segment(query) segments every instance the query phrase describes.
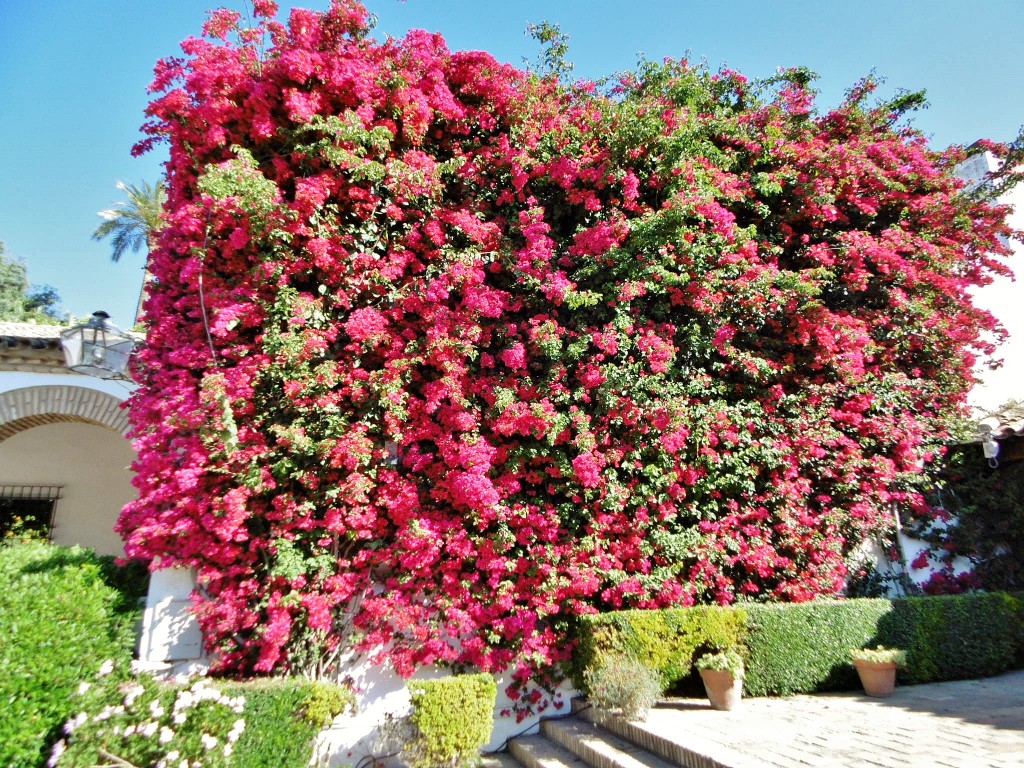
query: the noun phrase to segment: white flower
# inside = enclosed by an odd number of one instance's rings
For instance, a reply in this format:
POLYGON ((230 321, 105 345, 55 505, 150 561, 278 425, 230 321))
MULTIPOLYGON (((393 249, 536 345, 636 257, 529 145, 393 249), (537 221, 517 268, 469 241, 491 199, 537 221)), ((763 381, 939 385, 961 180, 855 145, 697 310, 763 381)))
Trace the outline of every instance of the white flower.
POLYGON ((223 753, 225 757, 230 757, 233 752, 233 743, 226 743, 223 749, 223 753))
POLYGON ((105 721, 115 714, 117 708, 111 705, 107 705, 103 710, 94 717, 94 720, 97 722, 105 721))
POLYGON ((65 733, 69 735, 76 729, 88 720, 88 715, 84 712, 80 712, 73 718, 68 721, 64 726, 65 733))
POLYGON ((243 719, 239 719, 234 722, 230 731, 226 737, 227 741, 232 744, 238 740, 245 727, 245 722, 243 719))
POLYGON ((159 737, 158 739, 160 743, 168 743, 172 740, 174 736, 174 732, 169 728, 163 725, 160 729, 159 737))
POLYGON ((109 659, 104 661, 97 672, 97 676, 100 677, 110 674, 114 668, 114 664, 113 660, 109 659))
POLYGON ((218 739, 215 737, 204 733, 200 735, 200 740, 205 750, 209 751, 209 750, 213 748, 218 744, 218 739))
POLYGON ((149 709, 154 718, 158 718, 164 715, 166 710, 161 704, 159 700, 155 700, 150 703, 149 709))
POLYGON ((77 695, 82 695, 90 689, 92 684, 90 682, 82 681, 79 685, 77 692, 76 690, 77 695))
POLYGON ((187 716, 186 712, 177 712, 173 715, 172 720, 175 724, 180 725, 185 723, 187 716))
POLYGON ((145 692, 145 688, 141 684, 135 683, 128 691, 124 700, 124 705, 129 707, 145 692))
POLYGON ((175 711, 186 709, 194 704, 195 697, 191 691, 186 690, 179 693, 176 698, 173 706, 175 711))
POLYGON ((47 763, 48 768, 55 768, 61 756, 66 749, 66 743, 62 738, 53 745, 50 757, 47 763))
POLYGON ((154 721, 150 721, 143 726, 139 729, 139 733, 145 737, 148 738, 152 737, 156 732, 158 727, 158 723, 154 721))

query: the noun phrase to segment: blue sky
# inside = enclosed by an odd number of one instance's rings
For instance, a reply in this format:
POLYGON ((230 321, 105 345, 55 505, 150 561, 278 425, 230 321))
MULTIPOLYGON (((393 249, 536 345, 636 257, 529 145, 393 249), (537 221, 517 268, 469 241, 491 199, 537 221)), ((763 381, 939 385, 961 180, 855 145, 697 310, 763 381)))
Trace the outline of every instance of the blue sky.
MULTIPOLYGON (((982 138, 1012 140, 1024 119, 1024 52, 1020 43, 1024 16, 1023 0, 631 0, 373 0, 367 5, 379 18, 376 36, 401 36, 411 27, 443 32, 451 49, 483 49, 512 64, 535 58, 538 48, 524 33, 527 22, 554 21, 572 37, 570 55, 579 76, 593 78, 632 67, 640 54, 652 59, 683 56, 729 66, 753 77, 769 75, 781 66, 806 65, 820 74, 821 105, 835 104, 848 86, 873 69, 886 79, 886 95, 898 89, 927 89, 931 107, 913 120, 939 147, 982 138)), ((108 244, 90 240, 100 211, 120 199, 116 181, 153 181, 161 174, 162 149, 136 160, 130 156, 149 96, 146 91, 156 59, 178 53, 179 40, 199 32, 207 10, 219 4, 214 0, 0 0, 0 237, 11 255, 25 259, 32 282, 57 287, 65 309, 80 317, 103 307, 121 324, 129 325, 141 281, 142 253, 112 264, 108 244)), ((282 14, 293 5, 323 10, 328 0, 281 2, 282 14)), ((241 10, 244 0, 230 0, 224 4, 241 10)))

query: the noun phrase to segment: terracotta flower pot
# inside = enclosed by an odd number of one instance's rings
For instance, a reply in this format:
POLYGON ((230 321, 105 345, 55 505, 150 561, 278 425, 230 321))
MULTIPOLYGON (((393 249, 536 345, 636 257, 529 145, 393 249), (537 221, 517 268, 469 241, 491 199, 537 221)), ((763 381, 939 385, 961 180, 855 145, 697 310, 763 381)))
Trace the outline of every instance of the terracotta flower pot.
POLYGON ((727 711, 736 708, 742 699, 742 692, 743 678, 734 676, 729 670, 717 670, 703 669, 700 673, 705 689, 713 709, 727 711))
POLYGON ((868 696, 877 697, 890 697, 894 693, 897 664, 893 662, 874 662, 863 660, 853 660, 865 692, 868 696))

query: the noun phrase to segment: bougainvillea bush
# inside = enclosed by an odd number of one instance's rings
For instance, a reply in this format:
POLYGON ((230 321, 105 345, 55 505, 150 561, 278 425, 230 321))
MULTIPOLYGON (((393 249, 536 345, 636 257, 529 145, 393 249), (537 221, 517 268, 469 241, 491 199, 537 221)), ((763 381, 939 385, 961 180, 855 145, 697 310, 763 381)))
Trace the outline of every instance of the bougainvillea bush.
POLYGON ((888 526, 894 504, 919 504, 914 480, 949 411, 960 408, 974 362, 996 321, 971 305, 967 291, 1000 267, 1006 211, 967 197, 950 173, 963 152, 936 153, 900 120, 920 97, 876 103, 866 80, 832 111, 816 111, 807 71, 789 70, 761 83, 681 61, 647 64, 609 86, 565 85, 500 63, 484 52, 449 52, 440 36, 420 31, 378 42, 368 36, 368 12, 353 0, 336 0, 325 14, 299 10, 279 24, 274 3, 256 0, 256 28, 239 28, 237 13, 217 11, 180 57, 159 63, 142 152, 158 141, 169 145, 167 220, 150 263, 155 282, 145 309, 149 330, 131 408, 137 443, 139 500, 126 507, 119 524, 130 554, 197 569, 197 616, 221 668, 242 672, 302 671, 335 657, 341 643, 381 649, 403 675, 431 662, 514 672, 516 692, 545 681, 570 652, 564 630, 573 615, 606 609, 735 602, 739 599, 801 601, 842 588, 848 554, 870 533, 888 526))

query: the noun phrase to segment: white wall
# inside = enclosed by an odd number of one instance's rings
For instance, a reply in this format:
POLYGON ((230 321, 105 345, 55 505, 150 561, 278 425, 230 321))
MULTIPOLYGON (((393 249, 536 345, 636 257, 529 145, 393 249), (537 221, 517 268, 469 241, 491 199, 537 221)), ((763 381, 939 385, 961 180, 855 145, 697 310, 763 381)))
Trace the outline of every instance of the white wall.
POLYGON ((0 443, 0 483, 7 485, 62 485, 61 497, 56 506, 52 536, 56 543, 64 545, 76 544, 94 549, 101 554, 123 555, 123 543, 113 528, 122 507, 135 497, 129 466, 136 456, 128 440, 110 428, 84 423, 62 422, 34 427, 17 433, 0 443))
MULTIPOLYGON (((1007 264, 1020 276, 1016 281, 1009 278, 998 278, 990 285, 977 289, 974 293, 977 305, 990 311, 1000 320, 1009 333, 1008 340, 997 350, 996 357, 1004 360, 1001 368, 994 370, 979 367, 976 372, 982 382, 970 392, 969 403, 979 410, 994 411, 1011 399, 1024 401, 1024 244, 1012 240, 1014 253, 1007 264)), ((1019 186, 1000 199, 999 203, 1013 206, 1014 210, 1009 219, 1011 226, 1019 230, 1024 229, 1024 186, 1019 186)))

